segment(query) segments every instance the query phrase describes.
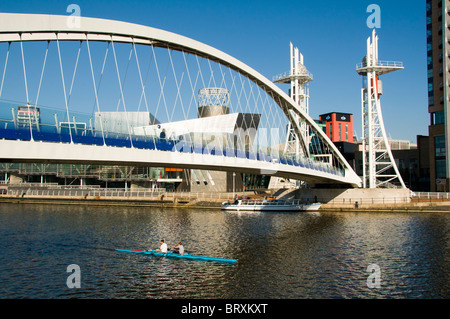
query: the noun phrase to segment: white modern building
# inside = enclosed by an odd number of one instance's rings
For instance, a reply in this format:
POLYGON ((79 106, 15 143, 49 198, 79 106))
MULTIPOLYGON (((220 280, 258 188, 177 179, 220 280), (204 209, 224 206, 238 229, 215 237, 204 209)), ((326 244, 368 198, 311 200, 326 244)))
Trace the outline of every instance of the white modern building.
POLYGON ((127 134, 135 128, 151 124, 159 124, 159 121, 149 112, 95 112, 95 128, 100 131, 127 134))

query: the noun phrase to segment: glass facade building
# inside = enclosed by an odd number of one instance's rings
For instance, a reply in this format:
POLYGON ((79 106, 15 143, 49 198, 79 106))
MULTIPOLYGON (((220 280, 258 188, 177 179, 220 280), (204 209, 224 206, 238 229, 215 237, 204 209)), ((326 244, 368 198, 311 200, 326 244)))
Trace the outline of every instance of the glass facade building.
POLYGON ((429 132, 430 188, 431 191, 449 191, 449 175, 450 169, 449 142, 450 138, 448 106, 449 102, 450 68, 450 14, 449 10, 450 0, 426 0, 426 26, 427 48, 428 102, 428 111, 430 115, 429 132))

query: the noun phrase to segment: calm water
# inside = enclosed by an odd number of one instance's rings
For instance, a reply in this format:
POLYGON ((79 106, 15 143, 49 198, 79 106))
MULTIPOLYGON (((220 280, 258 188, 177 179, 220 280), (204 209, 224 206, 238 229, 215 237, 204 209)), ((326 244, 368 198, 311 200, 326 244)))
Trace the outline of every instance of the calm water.
POLYGON ((0 240, 1 246, 0 281, 0 298, 212 298, 216 299, 275 298, 450 298, 450 214, 336 213, 260 213, 226 213, 215 210, 184 210, 151 208, 93 207, 46 205, 0 204, 0 240), (113 248, 140 249, 157 248, 161 237, 171 246, 182 240, 188 253, 239 259, 238 265, 150 257, 116 252, 113 248), (78 264, 81 271, 81 288, 69 289, 66 284, 69 264, 78 264), (377 263, 381 270, 381 288, 367 287, 367 266, 377 263))

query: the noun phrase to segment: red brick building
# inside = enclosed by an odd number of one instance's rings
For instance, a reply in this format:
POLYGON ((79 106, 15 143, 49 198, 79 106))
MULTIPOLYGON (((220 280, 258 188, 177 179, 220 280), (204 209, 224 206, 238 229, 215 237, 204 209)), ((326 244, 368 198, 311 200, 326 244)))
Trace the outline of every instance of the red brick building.
POLYGON ((326 121, 326 133, 329 138, 334 142, 346 142, 353 143, 353 115, 348 113, 342 113, 334 112, 320 115, 319 118, 322 121, 326 121))

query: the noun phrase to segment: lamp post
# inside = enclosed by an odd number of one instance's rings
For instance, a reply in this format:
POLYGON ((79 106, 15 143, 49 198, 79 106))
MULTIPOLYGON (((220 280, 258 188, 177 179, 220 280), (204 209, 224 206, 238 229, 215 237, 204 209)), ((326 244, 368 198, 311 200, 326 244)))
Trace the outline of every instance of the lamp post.
POLYGON ((243 175, 243 200, 245 200, 245 172, 243 175))
POLYGON ((236 174, 237 173, 233 172, 233 199, 235 199, 235 178, 236 174))

